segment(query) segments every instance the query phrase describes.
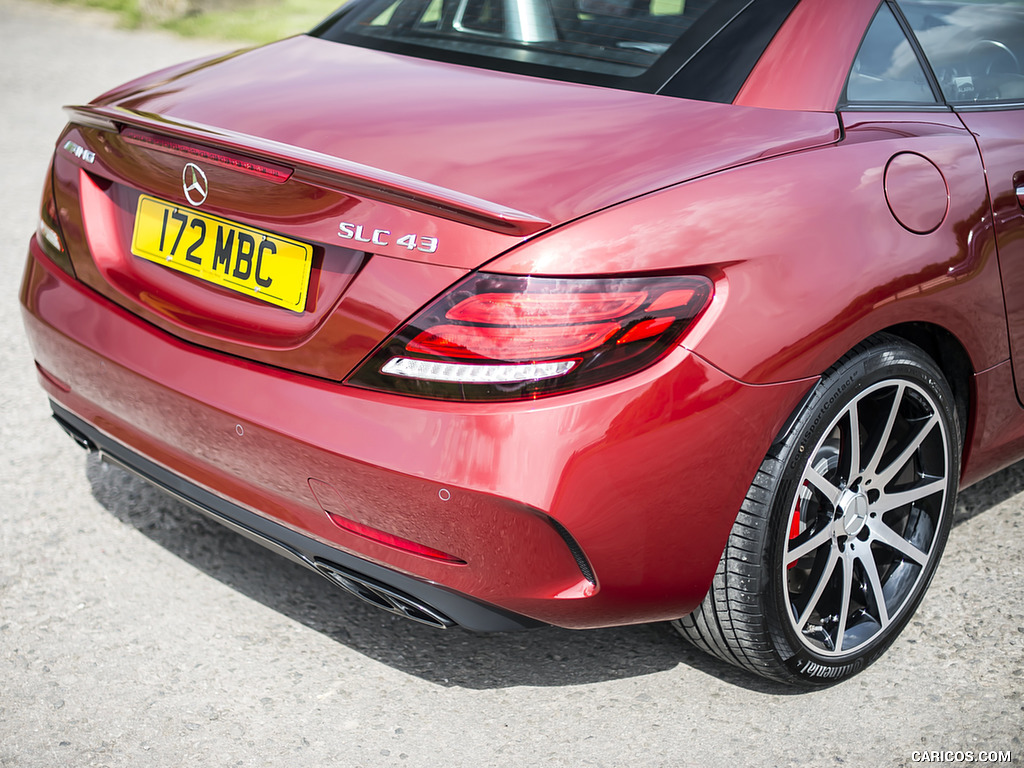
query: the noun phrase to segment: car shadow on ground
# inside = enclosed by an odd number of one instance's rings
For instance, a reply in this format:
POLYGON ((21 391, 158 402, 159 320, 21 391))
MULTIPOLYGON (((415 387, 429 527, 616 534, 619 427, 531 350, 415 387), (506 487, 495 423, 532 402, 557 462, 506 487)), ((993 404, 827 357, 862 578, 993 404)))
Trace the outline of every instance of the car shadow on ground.
MULTIPOLYGON (((800 693, 795 689, 763 680, 708 656, 686 644, 667 623, 575 631, 551 627, 504 634, 476 634, 458 628, 442 632, 386 613, 332 587, 325 579, 224 528, 133 475, 90 455, 85 465, 94 498, 112 514, 182 560, 234 590, 374 660, 439 685, 477 689, 496 689, 521 686, 565 686, 639 677, 685 665, 727 683, 763 693, 781 695, 800 693)), ((1023 461, 964 491, 958 501, 954 525, 959 525, 1024 490, 1024 465, 1023 461)))

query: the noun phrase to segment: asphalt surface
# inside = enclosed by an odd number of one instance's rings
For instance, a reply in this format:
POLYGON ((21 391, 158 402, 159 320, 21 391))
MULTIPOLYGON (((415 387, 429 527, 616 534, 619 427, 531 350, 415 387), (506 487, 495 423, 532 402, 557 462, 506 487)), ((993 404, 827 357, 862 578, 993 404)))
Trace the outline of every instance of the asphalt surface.
POLYGON ((160 33, 120 31, 102 14, 0 0, 0 257, 5 287, 0 295, 0 659, 0 766, 505 766, 908 766, 932 751, 948 766, 995 749, 1024 766, 1024 463, 964 492, 944 560, 918 615, 885 658, 849 682, 816 693, 796 693, 742 674, 687 647, 665 624, 582 632, 547 629, 501 636, 437 631, 388 616, 335 591, 323 580, 228 532, 117 469, 109 468, 75 447, 50 420, 22 331, 16 295, 28 239, 34 229, 41 181, 62 121, 61 104, 81 102, 148 69, 227 48, 223 43, 183 41, 160 33))

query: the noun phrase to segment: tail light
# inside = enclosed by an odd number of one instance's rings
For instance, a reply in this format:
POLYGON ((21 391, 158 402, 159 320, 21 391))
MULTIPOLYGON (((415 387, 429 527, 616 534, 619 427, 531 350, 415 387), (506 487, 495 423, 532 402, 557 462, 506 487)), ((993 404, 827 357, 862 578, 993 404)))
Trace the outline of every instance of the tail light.
POLYGON ((59 267, 69 275, 74 276, 74 271, 58 221, 58 215, 53 192, 53 169, 51 164, 47 171, 42 197, 40 214, 36 232, 36 241, 45 254, 59 267))
POLYGON ((435 301, 386 342, 348 381, 355 385, 423 397, 462 400, 524 399, 574 390, 626 376, 660 359, 676 342, 712 296, 712 281, 702 276, 583 279, 511 276, 477 273, 435 301))

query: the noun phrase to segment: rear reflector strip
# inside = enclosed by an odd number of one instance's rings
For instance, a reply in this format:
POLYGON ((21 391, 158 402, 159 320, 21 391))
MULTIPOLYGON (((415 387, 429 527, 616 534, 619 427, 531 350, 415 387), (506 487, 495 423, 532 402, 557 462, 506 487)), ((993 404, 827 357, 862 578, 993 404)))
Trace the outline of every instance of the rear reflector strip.
POLYGON ((284 183, 292 174, 292 169, 279 165, 254 160, 243 155, 222 151, 132 128, 125 128, 120 135, 123 140, 129 143, 189 158, 202 160, 211 164, 242 172, 275 183, 284 183))
POLYGON ((330 520, 341 529, 392 548, 430 559, 439 561, 454 565, 465 565, 466 561, 444 552, 348 519, 329 511, 327 513, 330 520))

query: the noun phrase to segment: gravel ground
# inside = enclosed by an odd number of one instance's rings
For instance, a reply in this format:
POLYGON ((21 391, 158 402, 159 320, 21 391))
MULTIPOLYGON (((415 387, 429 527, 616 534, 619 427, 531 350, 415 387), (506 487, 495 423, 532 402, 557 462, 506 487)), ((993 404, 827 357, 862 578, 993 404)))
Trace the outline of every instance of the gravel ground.
POLYGON ((1012 753, 1012 764, 1024 764, 1024 562, 1024 465, 1018 464, 964 493, 944 560, 917 617, 884 659, 849 682, 815 693, 795 693, 741 674, 686 647, 665 624, 582 632, 547 629, 503 636, 438 631, 392 618, 334 591, 321 579, 212 524, 131 477, 82 453, 52 424, 21 329, 16 292, 49 152, 63 122, 60 105, 83 101, 137 73, 227 47, 219 42, 184 41, 158 33, 118 31, 104 14, 0 0, 0 152, 6 169, 0 184, 0 261, 9 285, 0 296, 0 387, 0 483, 5 503, 0 518, 0 766, 281 766, 300 762, 314 766, 748 766, 910 766, 922 751, 964 752, 936 756, 953 765, 992 750, 1012 753))

